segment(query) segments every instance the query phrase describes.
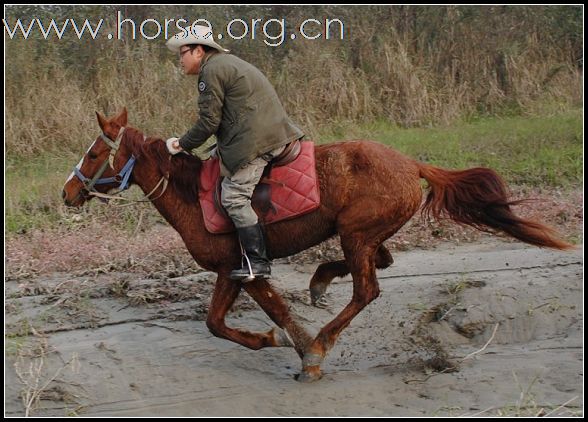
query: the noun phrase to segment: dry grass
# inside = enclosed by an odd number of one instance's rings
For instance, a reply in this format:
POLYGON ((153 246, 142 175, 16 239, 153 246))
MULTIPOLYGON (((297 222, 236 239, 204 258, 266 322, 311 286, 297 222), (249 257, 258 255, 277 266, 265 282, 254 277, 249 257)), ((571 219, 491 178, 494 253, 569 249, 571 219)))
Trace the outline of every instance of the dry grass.
POLYGON ((582 415, 582 408, 574 403, 578 400, 579 396, 575 396, 571 398, 564 403, 559 405, 543 404, 538 403, 533 392, 533 386, 541 380, 537 374, 527 385, 523 385, 519 379, 515 371, 512 371, 513 380, 516 384, 520 392, 519 396, 514 404, 510 404, 500 407, 491 407, 473 414, 463 414, 458 416, 465 417, 473 417, 478 416, 491 417, 495 416, 504 417, 546 417, 550 416, 555 417, 577 417, 582 415))
POLYGON ((38 410, 40 405, 40 401, 46 399, 54 401, 62 401, 68 403, 77 401, 78 397, 55 383, 68 384, 59 378, 63 371, 68 368, 75 373, 79 367, 79 360, 77 354, 74 353, 70 359, 61 366, 53 373, 47 373, 46 370, 48 356, 55 352, 49 344, 46 336, 38 333, 32 328, 33 340, 27 346, 23 346, 19 348, 14 366, 17 377, 22 385, 21 395, 25 412, 24 417, 32 416, 34 412, 38 410))
MULTIPOLYGON (((553 109, 582 104, 582 69, 577 67, 573 32, 562 35, 557 20, 548 20, 554 10, 559 13, 569 9, 459 8, 454 6, 433 8, 372 6, 364 8, 331 7, 302 9, 274 7, 269 14, 286 15, 293 27, 314 12, 318 16, 337 16, 345 22, 348 31, 344 40, 298 40, 277 48, 267 47, 259 40, 227 41, 233 52, 259 67, 274 85, 287 110, 313 139, 326 124, 343 121, 364 122, 377 119, 390 121, 402 126, 418 126, 451 122, 468 116, 504 113, 532 113, 548 102, 553 109), (564 35, 572 41, 561 42, 564 35)), ((49 150, 75 152, 83 151, 97 132, 94 110, 112 114, 124 106, 129 108, 132 124, 148 133, 164 137, 184 133, 195 119, 197 92, 194 78, 182 76, 177 66, 177 58, 164 51, 163 40, 116 43, 98 40, 85 45, 75 39, 58 42, 15 39, 7 41, 5 146, 9 156, 37 154, 49 150), (40 52, 33 62, 29 58, 31 49, 40 52)), ((153 7, 140 13, 170 16, 171 9, 153 7)), ((205 11, 220 17, 232 11, 211 7, 205 11)), ((243 9, 235 8, 234 13, 242 15, 243 9)))
POLYGON ((167 226, 157 226, 146 232, 142 232, 134 236, 114 227, 109 227, 99 220, 94 220, 77 229, 71 230, 37 230, 26 235, 13 238, 7 241, 7 264, 10 269, 8 278, 13 279, 22 279, 38 274, 64 270, 82 275, 87 274, 97 274, 115 270, 123 270, 148 274, 157 271, 167 270, 170 277, 178 276, 187 273, 197 272, 199 268, 186 250, 178 234, 167 226))

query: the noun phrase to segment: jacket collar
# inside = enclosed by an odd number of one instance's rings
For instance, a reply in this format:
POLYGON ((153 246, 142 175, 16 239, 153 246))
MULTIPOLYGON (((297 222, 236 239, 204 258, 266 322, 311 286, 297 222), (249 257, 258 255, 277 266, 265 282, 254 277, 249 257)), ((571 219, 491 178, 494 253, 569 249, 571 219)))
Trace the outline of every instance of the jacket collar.
POLYGON ((214 49, 204 54, 200 67, 202 69, 208 62, 211 58, 221 53, 214 49))

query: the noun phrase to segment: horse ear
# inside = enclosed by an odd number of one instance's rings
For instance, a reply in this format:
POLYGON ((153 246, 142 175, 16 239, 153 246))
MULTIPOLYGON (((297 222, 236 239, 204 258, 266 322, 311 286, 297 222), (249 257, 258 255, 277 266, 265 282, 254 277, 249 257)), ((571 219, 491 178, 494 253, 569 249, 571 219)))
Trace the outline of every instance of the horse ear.
POLYGON ((127 116, 127 110, 125 106, 122 110, 113 120, 121 126, 126 126, 128 121, 127 116))
POLYGON ((100 113, 97 110, 96 112, 97 119, 100 127, 103 132, 105 131, 108 124, 108 122, 106 118, 100 113))

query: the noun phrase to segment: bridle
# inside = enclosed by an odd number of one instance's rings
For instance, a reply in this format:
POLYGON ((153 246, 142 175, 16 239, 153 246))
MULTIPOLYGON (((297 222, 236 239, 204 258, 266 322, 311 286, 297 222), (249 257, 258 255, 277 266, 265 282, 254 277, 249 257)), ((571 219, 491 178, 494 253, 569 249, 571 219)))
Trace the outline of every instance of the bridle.
POLYGON ((81 173, 80 169, 76 166, 73 171, 84 186, 78 195, 79 196, 85 191, 87 195, 96 196, 103 200, 112 199, 124 200, 134 202, 147 202, 158 198, 165 192, 168 182, 168 177, 163 176, 152 191, 147 194, 142 200, 132 200, 119 196, 115 196, 130 187, 129 180, 136 162, 136 157, 132 154, 119 173, 111 177, 101 178, 109 165, 114 171, 114 159, 120 146, 125 129, 124 125, 120 129, 114 141, 105 134, 101 133, 100 137, 110 148, 109 156, 104 161, 96 173, 92 178, 87 177, 81 173), (105 194, 97 191, 94 186, 98 185, 118 183, 118 191, 113 195, 105 194), (155 198, 149 198, 162 183, 163 187, 161 193, 155 198))
POLYGON ((114 158, 120 146, 125 127, 121 127, 115 141, 113 141, 103 133, 100 136, 105 143, 111 148, 108 158, 104 160, 104 161, 95 175, 91 178, 87 177, 81 173, 77 166, 74 169, 74 173, 80 180, 84 186, 84 188, 89 194, 97 192, 94 188, 95 185, 119 183, 118 192, 126 190, 129 186, 128 182, 136 160, 134 156, 130 158, 119 173, 113 177, 101 178, 109 165, 114 171, 114 158))

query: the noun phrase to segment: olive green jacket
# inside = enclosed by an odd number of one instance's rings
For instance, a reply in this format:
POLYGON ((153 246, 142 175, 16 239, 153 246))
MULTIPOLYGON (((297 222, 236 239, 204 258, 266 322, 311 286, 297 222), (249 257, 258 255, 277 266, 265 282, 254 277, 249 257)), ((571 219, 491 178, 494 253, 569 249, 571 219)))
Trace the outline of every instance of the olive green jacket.
POLYGON ((181 147, 185 150, 190 150, 201 145, 213 134, 217 135, 218 152, 225 167, 232 173, 256 158, 270 151, 302 137, 303 133, 288 117, 274 89, 268 80, 257 68, 234 55, 214 52, 203 58, 198 80, 199 100, 199 120, 179 141, 181 147))

